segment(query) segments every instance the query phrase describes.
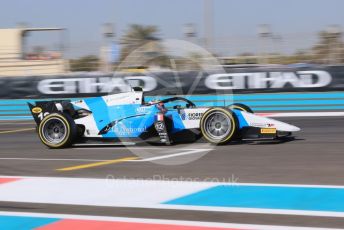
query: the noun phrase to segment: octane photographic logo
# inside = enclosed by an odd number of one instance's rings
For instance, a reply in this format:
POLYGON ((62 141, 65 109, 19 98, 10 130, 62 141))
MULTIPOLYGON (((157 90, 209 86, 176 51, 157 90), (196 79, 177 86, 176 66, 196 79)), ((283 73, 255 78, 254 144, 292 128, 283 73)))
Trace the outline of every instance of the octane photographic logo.
MULTIPOLYGON (((193 97, 202 98, 202 94, 198 96, 194 93, 197 89, 204 88, 204 76, 226 73, 222 66, 212 54, 203 48, 190 42, 179 40, 160 40, 150 42, 130 52, 122 62, 118 66, 114 75, 124 76, 127 82, 130 86, 126 91, 130 91, 132 87, 142 87, 145 93, 145 103, 158 103, 160 99, 171 97, 193 97), (134 67, 144 67, 151 67, 143 71, 136 72, 130 71, 124 71, 134 67), (188 78, 192 77, 187 86, 181 73, 188 71, 188 78), (173 80, 170 78, 165 80, 161 73, 168 73, 173 76, 173 80), (189 75, 194 72, 194 76, 189 75)), ((199 130, 189 130, 193 132, 191 136, 192 140, 181 143, 175 141, 173 146, 166 146, 162 143, 157 146, 156 142, 162 141, 166 141, 165 125, 158 122, 151 127, 159 133, 152 142, 147 142, 143 140, 135 146, 127 146, 128 149, 140 159, 151 159, 152 163, 167 165, 177 165, 189 163, 200 158, 212 150, 215 146, 208 143, 200 137, 201 135, 199 130)), ((186 106, 185 102, 176 101, 172 103, 165 103, 166 110, 179 110, 182 122, 188 122, 193 123, 200 119, 204 111, 199 112, 191 110, 186 112, 182 109, 186 106)), ((196 106, 205 106, 209 107, 223 105, 223 89, 221 96, 215 89, 213 95, 203 95, 207 100, 202 99, 196 106)), ((151 116, 142 116, 140 122, 136 126, 130 128, 146 127, 147 123, 151 122, 151 116)), ((232 104, 232 89, 226 89, 227 96, 226 105, 232 104)), ((134 111, 137 113, 149 113, 152 111, 146 107, 139 107, 134 111)), ((127 116, 125 111, 116 110, 117 116, 127 116)), ((119 91, 117 89, 108 93, 110 95, 119 91)), ((128 142, 128 139, 118 138, 123 142, 128 142)), ((149 127, 146 128, 148 133, 149 127)), ((176 137, 178 140, 178 133, 176 137)))

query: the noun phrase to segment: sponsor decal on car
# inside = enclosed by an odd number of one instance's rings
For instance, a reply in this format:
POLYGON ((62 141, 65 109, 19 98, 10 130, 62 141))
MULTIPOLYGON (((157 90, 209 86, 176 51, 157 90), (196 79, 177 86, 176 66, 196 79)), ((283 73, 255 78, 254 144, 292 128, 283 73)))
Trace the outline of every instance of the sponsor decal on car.
POLYGON ((164 120, 164 116, 163 113, 158 113, 156 116, 156 120, 159 121, 163 121, 164 120))
POLYGON ((260 131, 261 134, 275 134, 276 133, 276 129, 274 128, 261 128, 260 131))
POLYGON ((161 121, 159 121, 155 123, 155 127, 158 132, 161 132, 165 130, 165 127, 163 122, 161 121))
POLYGON ((262 123, 250 122, 249 125, 255 127, 265 128, 266 127, 271 128, 269 127, 274 127, 275 125, 270 123, 266 124, 267 123, 262 123))
POLYGON ((32 108, 31 112, 32 110, 32 113, 38 114, 42 112, 42 108, 38 107, 33 107, 35 108, 32 108))
POLYGON ((180 115, 182 120, 200 120, 202 116, 205 113, 197 112, 185 113, 185 111, 182 111, 180 115))
POLYGON ((113 132, 117 133, 116 134, 121 136, 126 135, 130 135, 134 133, 140 133, 147 132, 147 128, 146 126, 142 127, 133 128, 133 127, 120 126, 116 126, 112 128, 113 132))
POLYGON ((149 111, 150 109, 151 111, 151 107, 149 106, 141 106, 139 107, 135 110, 139 113, 145 113, 149 111))

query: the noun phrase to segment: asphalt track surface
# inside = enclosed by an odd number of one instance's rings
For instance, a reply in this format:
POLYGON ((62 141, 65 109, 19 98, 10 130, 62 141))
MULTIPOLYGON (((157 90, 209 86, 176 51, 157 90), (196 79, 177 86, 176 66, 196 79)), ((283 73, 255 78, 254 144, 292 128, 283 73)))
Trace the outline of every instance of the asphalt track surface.
MULTIPOLYGON (((300 127, 302 131, 296 134, 295 139, 283 142, 253 142, 235 143, 225 146, 212 147, 202 142, 191 144, 180 144, 168 146, 145 145, 141 144, 127 148, 120 146, 77 146, 69 149, 51 150, 42 145, 33 129, 35 125, 30 121, 6 122, 0 122, 0 175, 19 176, 71 177, 82 178, 105 178, 109 176, 120 179, 132 179, 151 178, 168 180, 173 179, 202 181, 211 178, 215 180, 232 180, 243 183, 261 183, 317 185, 344 185, 344 117, 315 117, 309 118, 277 118, 300 127), (153 158, 167 156, 150 162, 143 161, 131 162, 116 160, 121 159, 153 158), (114 162, 107 164, 82 168, 92 162, 101 162, 110 160, 114 162), (192 149, 197 153, 187 154, 179 154, 192 149), (197 149, 210 149, 209 152, 197 152, 197 149)), ((41 204, 12 202, 0 202, 0 211, 7 211, 53 213, 97 215, 201 221, 254 224, 320 227, 344 227, 344 218, 330 217, 297 216, 268 214, 260 214, 175 210, 162 210, 138 208, 127 208, 41 204)))

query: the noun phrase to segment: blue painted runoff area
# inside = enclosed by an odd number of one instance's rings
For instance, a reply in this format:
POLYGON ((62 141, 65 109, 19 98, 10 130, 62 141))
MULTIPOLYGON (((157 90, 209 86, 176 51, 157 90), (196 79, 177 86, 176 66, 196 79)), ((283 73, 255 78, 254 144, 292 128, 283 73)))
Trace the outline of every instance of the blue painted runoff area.
POLYGON ((17 229, 24 230, 29 230, 53 223, 60 220, 61 219, 53 218, 48 218, 32 217, 12 216, 0 216, 0 229, 13 230, 19 230, 17 229))
POLYGON ((0 111, 27 111, 29 110, 27 105, 13 106, 14 105, 7 106, 9 105, 1 105, 0 107, 0 111))
MULTIPOLYGON (((194 102, 198 106, 227 106, 233 103, 233 102, 246 104, 252 108, 255 112, 277 112, 300 111, 304 112, 309 111, 344 111, 344 92, 338 92, 315 92, 293 93, 268 93, 248 94, 202 95, 190 95, 182 96, 194 102)), ((0 120, 27 120, 31 115, 26 102, 34 103, 36 101, 55 100, 51 99, 36 99, 38 100, 30 99, 6 99, 0 100, 0 120)), ((172 96, 147 96, 145 100, 147 101, 167 98, 172 96)), ((181 102, 167 103, 167 108, 171 108, 176 105, 185 103, 181 102)), ((56 100, 77 100, 81 98, 64 98, 56 100)))
POLYGON ((22 120, 33 120, 32 116, 0 116, 0 120, 10 121, 15 120, 19 120, 17 121, 22 120))
POLYGON ((301 187, 273 186, 255 186, 233 185, 220 185, 198 192, 172 200, 166 202, 163 204, 180 205, 205 206, 217 207, 240 208, 249 208, 270 209, 289 210, 320 211, 344 212, 344 189, 340 188, 301 187))

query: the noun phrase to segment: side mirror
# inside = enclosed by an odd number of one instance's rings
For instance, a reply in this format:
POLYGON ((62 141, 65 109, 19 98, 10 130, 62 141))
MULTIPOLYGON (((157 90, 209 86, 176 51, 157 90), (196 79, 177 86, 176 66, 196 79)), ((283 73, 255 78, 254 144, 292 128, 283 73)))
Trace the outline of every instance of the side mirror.
POLYGON ((136 92, 142 92, 143 91, 142 87, 132 87, 132 89, 136 92))

